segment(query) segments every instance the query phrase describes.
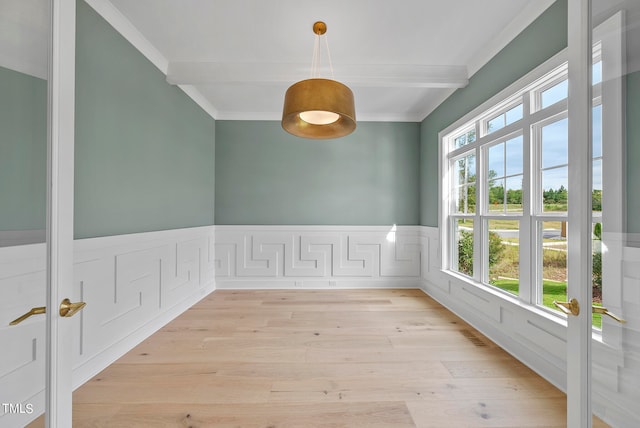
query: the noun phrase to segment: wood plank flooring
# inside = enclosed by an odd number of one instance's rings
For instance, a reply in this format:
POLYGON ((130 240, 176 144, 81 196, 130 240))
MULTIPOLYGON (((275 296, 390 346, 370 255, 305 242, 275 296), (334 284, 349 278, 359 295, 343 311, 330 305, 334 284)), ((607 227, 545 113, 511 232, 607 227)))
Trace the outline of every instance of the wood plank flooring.
MULTIPOLYGON (((565 427, 566 401, 565 395, 419 290, 393 290, 271 291, 216 291, 142 343, 80 388, 74 392, 74 427, 256 427, 264 428, 309 427, 565 427)), ((607 426, 597 421, 594 426, 607 426)))

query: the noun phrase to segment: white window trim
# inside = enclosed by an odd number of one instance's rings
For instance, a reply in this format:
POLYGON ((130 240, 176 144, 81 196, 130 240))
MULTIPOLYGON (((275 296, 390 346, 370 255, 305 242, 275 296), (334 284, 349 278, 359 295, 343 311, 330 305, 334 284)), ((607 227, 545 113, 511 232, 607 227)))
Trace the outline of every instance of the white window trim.
MULTIPOLYGON (((449 241, 449 233, 452 226, 449 220, 453 201, 450 200, 452 181, 451 172, 448 163, 451 158, 468 151, 472 148, 476 150, 476 160, 480 159, 477 153, 480 147, 491 141, 496 141, 514 132, 519 132, 522 128, 526 134, 531 126, 523 126, 522 120, 518 121, 488 135, 480 135, 477 128, 476 133, 477 137, 475 142, 457 149, 449 150, 451 142, 447 141, 448 137, 471 127, 471 122, 497 114, 500 110, 513 103, 513 99, 527 93, 535 83, 546 76, 549 72, 562 66, 566 61, 566 49, 557 54, 535 69, 471 111, 438 134, 439 146, 439 169, 440 175, 439 198, 442 202, 439 215, 442 273, 460 278, 467 278, 462 275, 457 275, 451 272, 451 258, 453 253, 449 241)), ((528 113, 529 104, 527 97, 522 97, 524 114, 528 113)), ((478 165, 476 182, 482 180, 482 167, 478 165)), ((529 144, 528 135, 524 136, 526 148, 529 144)), ((474 236, 474 243, 478 243, 480 236, 474 236)), ((477 207, 482 195, 477 195, 477 207)), ((474 280, 477 277, 477 269, 474 269, 474 280)), ((524 157, 528 156, 528 150, 524 149, 524 157)), ((530 115, 530 120, 538 117, 530 115)), ((527 245, 525 253, 530 251, 527 245)), ((525 175, 530 171, 524 170, 525 175)), ((528 259, 527 254, 522 255, 528 259)), ((473 230, 479 230, 475 226, 473 230)), ((475 284, 473 280, 468 282, 475 284)))
MULTIPOLYGON (((532 214, 513 218, 521 221, 520 241, 522 249, 520 255, 521 288, 518 297, 503 291, 504 298, 515 299, 530 306, 531 310, 539 313, 543 307, 537 304, 536 293, 530 283, 532 269, 537 269, 536 256, 537 249, 531 249, 531 243, 538 228, 532 228, 530 222, 548 219, 557 220, 558 215, 543 212, 539 206, 530 207, 541 183, 530 183, 531 173, 530 168, 540 165, 540 159, 530 159, 531 132, 535 132, 535 124, 546 118, 566 111, 567 99, 540 110, 541 92, 566 78, 567 49, 566 48, 438 133, 439 179, 439 198, 441 202, 439 213, 441 265, 441 270, 444 274, 483 288, 484 266, 474 266, 473 278, 452 271, 453 250, 449 238, 453 218, 459 214, 453 214, 453 203, 450 199, 453 182, 449 165, 450 159, 473 149, 476 156, 476 212, 473 217, 474 222, 483 221, 492 215, 483 211, 481 185, 484 178, 483 157, 479 155, 489 142, 503 140, 506 135, 522 130, 524 171, 523 190, 529 188, 528 197, 523 199, 523 212, 532 214), (487 121, 517 104, 522 101, 524 118, 489 134, 485 133, 487 121), (453 148, 448 137, 476 126, 476 141, 457 149, 453 148), (554 80, 547 80, 552 72, 558 76, 554 80), (537 87, 535 83, 542 79, 546 81, 537 87)), ((597 28, 593 37, 603 47, 594 53, 594 58, 603 58, 602 49, 611 62, 607 70, 603 67, 601 84, 594 86, 594 105, 600 103, 602 97, 608 97, 610 106, 619 106, 618 110, 611 108, 606 118, 603 111, 603 136, 607 127, 607 152, 602 161, 603 183, 607 183, 607 203, 603 205, 603 213, 594 215, 594 222, 607 218, 607 228, 603 234, 602 240, 612 254, 607 258, 603 257, 603 282, 620 283, 619 267, 614 266, 616 259, 620 260, 624 242, 623 238, 626 219, 625 197, 626 193, 624 171, 618 166, 623 164, 625 141, 622 112, 624 97, 622 77, 626 71, 624 38, 623 34, 624 12, 619 12, 597 28)), ((606 342, 617 348, 621 341, 618 326, 603 323, 603 334, 607 336, 606 342)), ((613 291, 603 303, 608 307, 619 309, 622 305, 621 291, 613 291)), ((480 233, 484 228, 474 227, 474 254, 484 242, 480 233)), ((548 309, 558 323, 565 323, 564 317, 548 309)))

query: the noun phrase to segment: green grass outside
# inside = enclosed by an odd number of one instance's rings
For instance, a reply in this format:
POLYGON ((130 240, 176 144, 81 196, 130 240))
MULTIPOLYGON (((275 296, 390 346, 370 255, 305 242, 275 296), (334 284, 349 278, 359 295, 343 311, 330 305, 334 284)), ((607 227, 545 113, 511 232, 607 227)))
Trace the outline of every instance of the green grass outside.
POLYGON ((544 211, 547 212, 551 211, 558 212, 566 212, 567 210, 567 204, 565 203, 554 203, 546 204, 545 202, 544 207, 544 211))
MULTIPOLYGON (((566 290, 566 283, 546 280, 543 280, 543 306, 559 311, 553 304, 553 300, 562 301, 567 301, 566 290)), ((492 285, 503 290, 516 295, 518 294, 519 280, 503 279, 499 279, 492 281, 492 285)), ((600 329, 602 325, 601 314, 592 314, 592 325, 600 329)))
MULTIPOLYGON (((490 220, 490 230, 519 230, 519 222, 520 221, 506 218, 504 219, 494 219, 490 220)), ((552 229, 561 229, 561 221, 545 221, 544 224, 545 228, 552 229)), ((460 220, 459 225, 472 229, 473 229, 473 219, 469 219, 468 221, 460 220)))
POLYGON ((489 230, 518 230, 520 222, 518 220, 502 219, 493 219, 489 221, 489 230))

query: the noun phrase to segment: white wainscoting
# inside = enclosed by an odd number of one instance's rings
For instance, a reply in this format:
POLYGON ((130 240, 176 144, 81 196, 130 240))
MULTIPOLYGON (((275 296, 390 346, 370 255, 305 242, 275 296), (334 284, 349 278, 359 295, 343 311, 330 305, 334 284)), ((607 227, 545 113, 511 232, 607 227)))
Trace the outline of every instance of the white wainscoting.
MULTIPOLYGON (((74 388, 82 384, 157 330, 215 289, 214 226, 193 228, 76 240, 74 246, 74 292, 69 298, 73 301, 85 301, 88 305, 71 320, 75 331, 73 377, 74 388)), ((0 248, 2 259, 0 266, 0 343, 11 343, 12 351, 0 354, 0 391, 14 391, 11 396, 3 397, 13 403, 19 394, 25 403, 36 403, 35 416, 43 410, 39 405, 44 378, 44 317, 34 317, 16 326, 8 327, 9 322, 30 308, 44 304, 45 252, 44 244, 0 248), (29 388, 17 392, 16 388, 29 388)), ((0 426, 19 426, 8 420, 0 413, 0 426)))
POLYGON ((216 288, 250 288, 254 289, 285 288, 355 288, 394 287, 415 288, 419 286, 421 266, 421 248, 418 235, 419 227, 415 226, 216 226, 216 288))
POLYGON ((76 294, 70 299, 88 302, 77 322, 78 330, 74 366, 74 385, 79 386, 94 375, 97 368, 102 369, 215 289, 215 272, 214 226, 203 227, 78 240, 75 243, 75 259, 74 286, 76 294))
MULTIPOLYGON (((462 318, 560 389, 566 392, 566 323, 560 318, 524 304, 516 299, 489 287, 481 287, 450 274, 443 273, 440 268, 439 229, 430 227, 421 227, 420 239, 423 250, 421 289, 462 318)), ((612 425, 622 427, 640 427, 640 414, 637 409, 640 396, 637 380, 640 376, 640 352, 637 348, 640 332, 640 249, 627 246, 623 250, 622 273, 622 312, 618 312, 628 321, 625 328, 607 318, 603 319, 603 335, 593 341, 593 411, 612 425)))
MULTIPOLYGON (((560 319, 544 311, 535 309, 489 287, 481 287, 441 271, 438 228, 409 226, 211 226, 204 227, 79 240, 75 241, 75 275, 73 300, 87 301, 87 307, 73 319, 77 330, 73 365, 76 388, 216 288, 328 288, 419 287, 562 390, 566 384, 566 328, 560 319)), ((635 381, 640 374, 640 352, 632 344, 639 342, 640 320, 640 249, 626 244, 623 249, 621 300, 620 314, 629 321, 624 330, 605 319, 603 340, 594 340, 594 366, 594 408, 597 414, 617 426, 639 426, 637 404, 640 400, 640 390, 635 381)), ((37 384, 43 377, 43 318, 33 318, 16 327, 4 327, 23 310, 9 303, 18 299, 30 307, 39 305, 44 279, 44 246, 40 244, 1 248, 0 281, 0 333, 3 343, 11 343, 16 353, 0 353, 0 391, 7 390, 19 377, 30 390, 21 391, 27 402, 34 402, 43 386, 37 384)))
POLYGON ((3 408, 5 403, 32 405, 34 416, 44 411, 45 341, 45 321, 43 315, 34 316, 20 324, 12 327, 8 324, 34 307, 44 306, 46 292, 45 279, 45 244, 34 244, 0 248, 0 348, 0 402, 3 406, 0 410, 0 427, 20 427, 30 420, 30 414, 10 413, 3 408))

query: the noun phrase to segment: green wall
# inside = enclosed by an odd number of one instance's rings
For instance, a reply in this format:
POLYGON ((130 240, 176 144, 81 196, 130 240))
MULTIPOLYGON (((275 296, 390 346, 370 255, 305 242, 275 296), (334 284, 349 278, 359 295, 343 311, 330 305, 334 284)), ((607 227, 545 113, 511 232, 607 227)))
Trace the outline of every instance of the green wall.
POLYGON ((640 168, 638 167, 640 160, 640 70, 628 75, 626 80, 627 88, 626 104, 627 144, 627 151, 626 155, 627 163, 627 231, 631 233, 640 233, 640 197, 640 188, 637 183, 640 183, 640 168))
POLYGON ((163 74, 83 1, 77 2, 75 201, 75 238, 83 238, 214 224, 214 193, 215 121, 177 87, 168 85, 163 74))
POLYGON ((438 226, 439 197, 438 192, 439 183, 438 162, 438 133, 493 96, 563 49, 567 46, 567 0, 558 0, 484 66, 472 76, 467 87, 457 90, 422 122, 420 131, 421 147, 420 157, 421 187, 421 210, 420 225, 438 226))
POLYGON ((0 230, 41 230, 45 228, 46 183, 47 129, 47 82, 41 79, 0 67, 0 230))
MULTIPOLYGON (((76 111, 76 181, 75 236, 79 238, 214 224, 214 212, 217 224, 327 224, 338 225, 417 224, 438 226, 438 133, 566 46, 566 0, 559 0, 471 78, 468 86, 455 92, 420 124, 360 122, 355 133, 340 140, 311 141, 297 138, 283 132, 278 122, 242 121, 214 121, 177 87, 166 84, 164 75, 82 1, 78 1, 76 111)), ((0 230, 42 229, 44 225, 46 134, 46 81, 0 68, 0 151, 0 230)), ((640 169, 634 167, 640 157, 640 97, 640 72, 627 77, 628 231, 640 232, 640 196, 633 183, 640 182, 640 169)))
POLYGON ((216 224, 347 225, 416 225, 419 218, 419 123, 373 123, 361 122, 353 134, 337 140, 311 140, 294 137, 282 130, 279 121, 218 121, 216 127, 216 224))

